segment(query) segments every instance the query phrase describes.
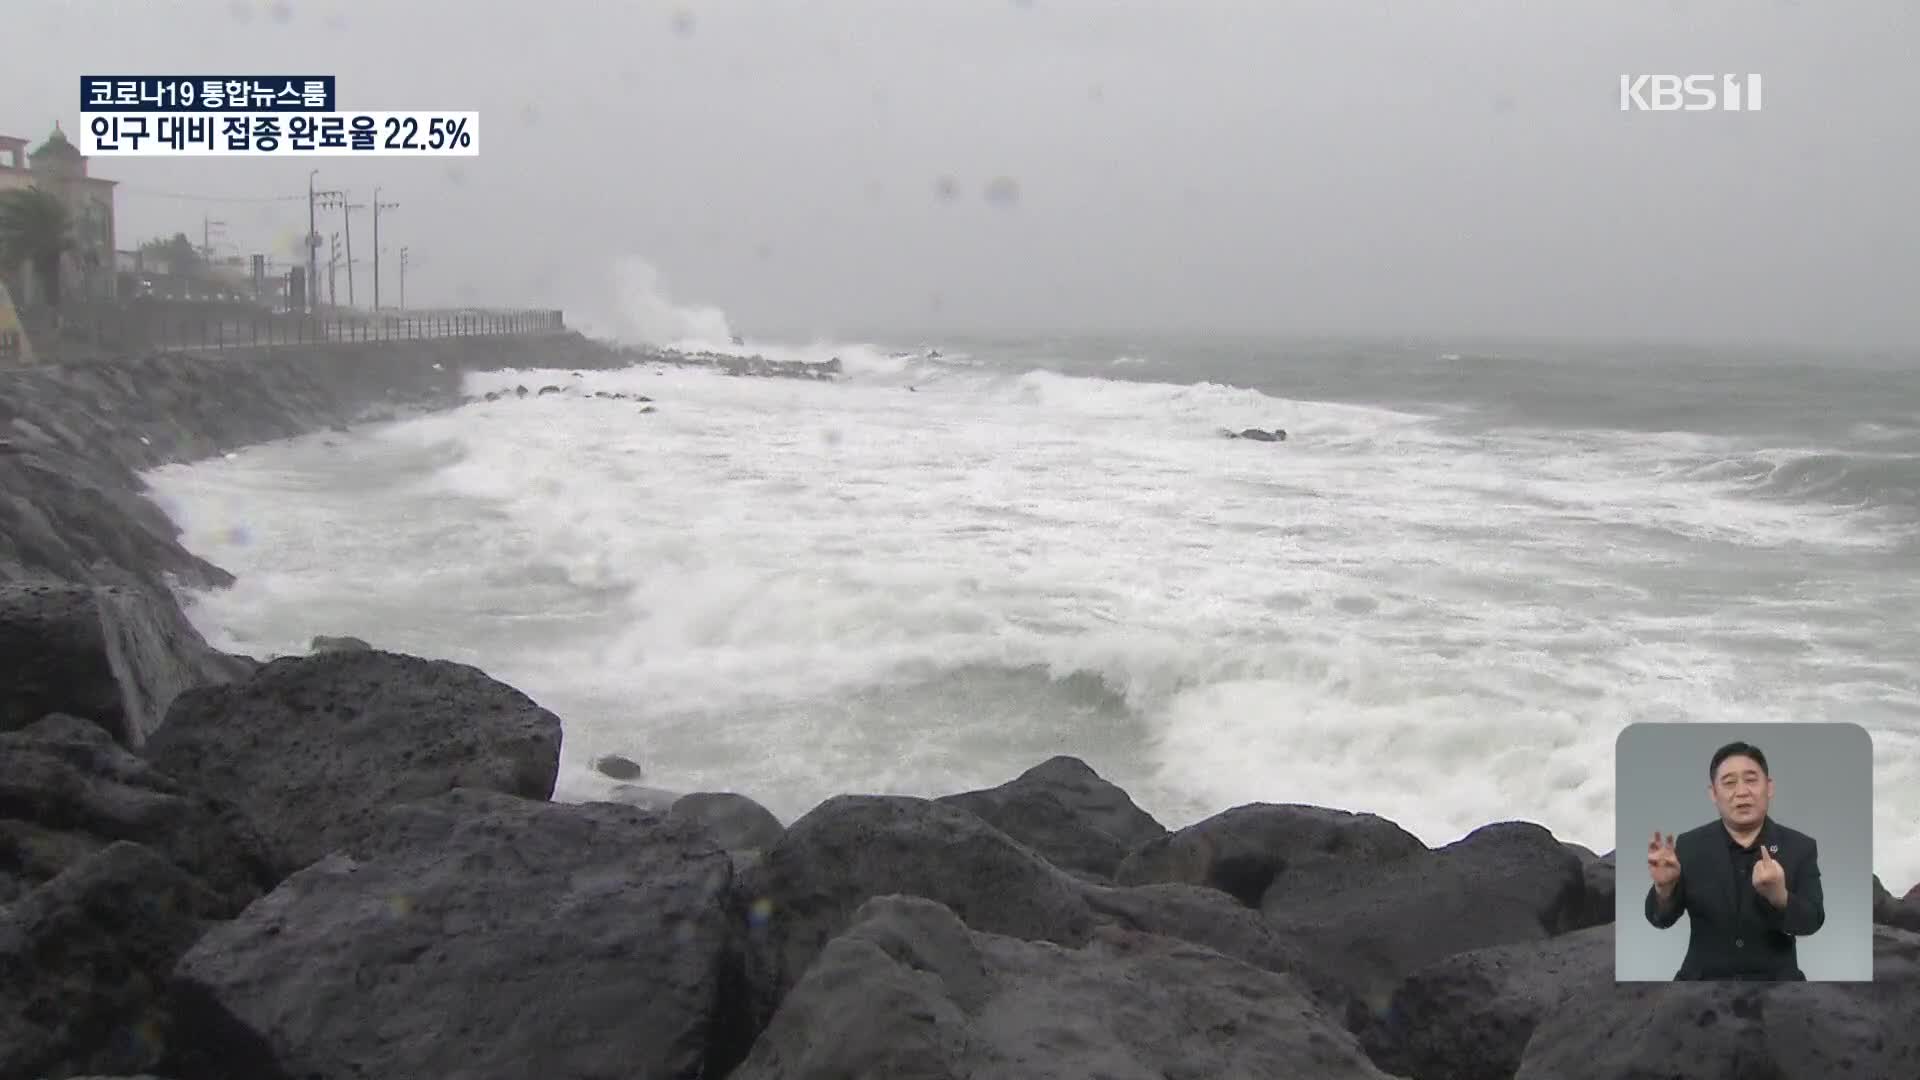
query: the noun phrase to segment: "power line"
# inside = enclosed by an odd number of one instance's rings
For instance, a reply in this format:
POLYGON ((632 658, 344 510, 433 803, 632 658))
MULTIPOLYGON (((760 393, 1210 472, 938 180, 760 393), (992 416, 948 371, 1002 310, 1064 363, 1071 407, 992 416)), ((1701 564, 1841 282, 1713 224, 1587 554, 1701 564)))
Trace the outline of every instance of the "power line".
POLYGON ((125 192, 155 198, 165 198, 189 201, 217 203, 270 203, 303 201, 307 196, 301 195, 259 196, 213 196, 183 193, 167 192, 127 185, 123 183, 117 185, 117 192, 125 192))

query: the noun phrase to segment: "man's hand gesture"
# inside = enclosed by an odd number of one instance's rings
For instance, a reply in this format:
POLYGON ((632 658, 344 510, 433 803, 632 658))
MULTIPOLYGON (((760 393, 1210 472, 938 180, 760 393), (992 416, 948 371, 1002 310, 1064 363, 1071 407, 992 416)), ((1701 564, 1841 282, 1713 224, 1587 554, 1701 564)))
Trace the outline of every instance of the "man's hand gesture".
POLYGON ((1754 865, 1751 881, 1754 889, 1775 908, 1785 908, 1788 897, 1784 869, 1780 863, 1774 859, 1766 847, 1762 846, 1759 851, 1759 858, 1754 865))
POLYGON ((1663 899, 1671 895, 1681 876, 1681 866, 1676 852, 1674 835, 1669 834, 1663 839, 1660 833, 1656 831, 1649 845, 1647 859, 1651 879, 1656 890, 1663 899))

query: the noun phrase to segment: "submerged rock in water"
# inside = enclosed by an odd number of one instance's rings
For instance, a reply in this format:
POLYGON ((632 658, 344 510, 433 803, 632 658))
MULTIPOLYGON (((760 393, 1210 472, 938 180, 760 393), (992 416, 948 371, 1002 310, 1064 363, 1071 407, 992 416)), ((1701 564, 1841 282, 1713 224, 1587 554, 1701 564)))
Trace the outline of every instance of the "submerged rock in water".
POLYGON ((613 754, 600 757, 593 760, 592 764, 595 769, 604 775, 617 780, 630 781, 641 779, 644 772, 638 763, 622 755, 613 754))

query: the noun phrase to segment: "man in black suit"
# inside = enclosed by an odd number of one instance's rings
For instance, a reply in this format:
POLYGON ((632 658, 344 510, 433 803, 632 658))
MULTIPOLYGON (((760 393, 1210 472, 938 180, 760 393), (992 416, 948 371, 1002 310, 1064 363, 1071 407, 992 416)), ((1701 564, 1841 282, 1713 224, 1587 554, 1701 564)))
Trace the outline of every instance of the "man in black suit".
POLYGON ((1684 912, 1690 918, 1690 941, 1676 980, 1805 981, 1797 962, 1796 939, 1816 932, 1825 920, 1815 839, 1773 821, 1767 814, 1775 789, 1764 754, 1749 743, 1735 742, 1718 749, 1709 763, 1710 792, 1720 819, 1674 837, 1655 833, 1647 854, 1652 885, 1645 900, 1646 919, 1658 929, 1672 927, 1684 912))

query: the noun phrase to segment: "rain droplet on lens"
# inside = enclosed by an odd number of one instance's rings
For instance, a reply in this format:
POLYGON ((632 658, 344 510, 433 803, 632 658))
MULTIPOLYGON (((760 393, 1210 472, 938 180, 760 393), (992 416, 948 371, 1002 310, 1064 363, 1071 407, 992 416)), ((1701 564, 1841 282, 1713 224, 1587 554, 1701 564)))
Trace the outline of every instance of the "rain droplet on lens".
POLYGON ((935 180, 935 192, 937 197, 943 201, 952 201, 958 197, 959 191, 959 184, 952 176, 941 176, 935 180))
POLYGON ((689 37, 693 34, 695 27, 695 19, 693 13, 685 8, 676 8, 672 16, 671 23, 672 31, 677 35, 683 37, 689 37))
POLYGON ((269 17, 276 23, 283 25, 290 23, 293 17, 293 11, 291 5, 282 0, 278 0, 269 6, 269 17))
POLYGON ((983 193, 985 199, 990 203, 1004 207, 1011 207, 1019 201, 1020 194, 1017 182, 1010 177, 1000 176, 988 181, 983 193))

